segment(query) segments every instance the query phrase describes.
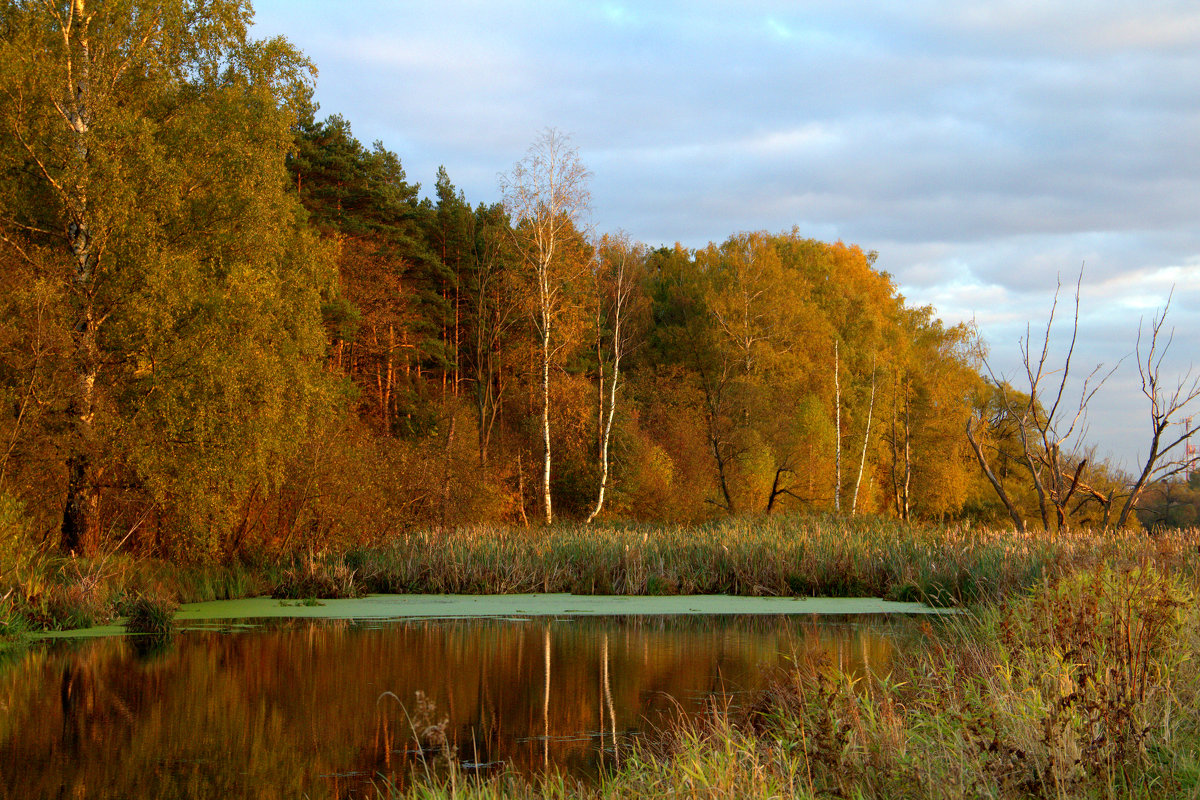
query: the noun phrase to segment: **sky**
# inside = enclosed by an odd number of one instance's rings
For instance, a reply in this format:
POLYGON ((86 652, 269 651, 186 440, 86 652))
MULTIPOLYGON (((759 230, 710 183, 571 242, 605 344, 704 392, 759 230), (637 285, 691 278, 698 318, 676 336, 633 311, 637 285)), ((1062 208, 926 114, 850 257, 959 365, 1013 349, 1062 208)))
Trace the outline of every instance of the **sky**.
POLYGON ((403 2, 384 0, 257 0, 255 37, 284 35, 317 64, 320 115, 341 114, 365 145, 377 140, 400 156, 409 180, 431 193, 439 164, 471 203, 499 200, 498 179, 548 126, 568 134, 593 175, 591 221, 598 232, 622 230, 646 244, 698 247, 747 230, 790 231, 878 251, 877 268, 888 271, 910 304, 931 305, 946 323, 975 322, 985 340, 995 374, 1021 381, 1020 340, 1029 332, 1039 350, 1057 284, 1063 283, 1049 363, 1061 366, 1071 326, 1074 285, 1082 269, 1079 332, 1072 372, 1082 377, 1099 363, 1116 370, 1090 404, 1084 442, 1119 467, 1139 470, 1149 445, 1149 417, 1134 354, 1138 331, 1171 300, 1166 327, 1175 337, 1160 372, 1171 389, 1200 357, 1200 9, 1194 1, 945 0, 790 2, 558 2, 554 0, 403 2))

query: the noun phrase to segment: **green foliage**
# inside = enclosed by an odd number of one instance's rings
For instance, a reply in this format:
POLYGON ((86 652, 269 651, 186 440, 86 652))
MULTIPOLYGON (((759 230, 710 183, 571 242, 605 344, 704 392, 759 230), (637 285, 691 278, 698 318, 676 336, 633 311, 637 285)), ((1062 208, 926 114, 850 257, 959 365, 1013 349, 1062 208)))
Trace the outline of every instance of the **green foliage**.
MULTIPOLYGON (((45 319, 69 326, 67 334, 26 330, 25 351, 46 352, 36 367, 75 376, 43 419, 22 418, 21 441, 35 454, 59 446, 73 465, 68 490, 75 499, 104 494, 87 513, 89 530, 132 528, 148 508, 165 522, 153 547, 189 558, 224 558, 233 507, 255 485, 278 485, 284 465, 305 439, 313 417, 331 413, 333 394, 319 370, 325 343, 319 308, 332 279, 324 249, 305 228, 303 212, 289 191, 284 164, 297 114, 311 88, 312 66, 283 40, 254 41, 246 37, 251 8, 240 0, 198 4, 186 0, 149 4, 128 0, 83 6, 68 36, 63 7, 16 4, 7 8, 0 44, 0 82, 13 102, 0 115, 6 134, 0 150, 0 196, 11 215, 0 220, 5 276, 22 269, 48 285, 45 319), (86 70, 89 77, 61 114, 66 72, 86 70), (99 508, 122 508, 129 518, 98 520, 99 508), (88 35, 89 49, 62 42, 88 35)), ((21 378, 32 388, 38 375, 27 367, 21 378)))
POLYGON ((24 505, 20 500, 0 490, 0 586, 11 586, 19 583, 34 565, 37 559, 37 553, 32 534, 30 522, 26 515, 24 505))
MULTIPOLYGON (((1036 499, 1020 487, 1012 426, 979 376, 966 328, 944 326, 929 308, 910 308, 873 253, 788 232, 743 232, 696 250, 619 245, 621 236, 592 239, 562 218, 544 219, 559 237, 540 285, 527 260, 536 201, 515 222, 499 203, 472 205, 441 168, 427 199, 383 143, 361 144, 344 117, 315 118, 313 65, 283 39, 253 40, 247 0, 89 0, 90 23, 67 30, 64 4, 2 3, 0 29, 0 172, 0 495, 21 501, 28 529, 14 546, 0 533, 0 570, 28 558, 62 530, 60 550, 97 553, 114 544, 142 555, 213 564, 370 544, 420 526, 503 525, 538 519, 542 362, 548 367, 552 504, 568 518, 586 518, 597 497, 606 390, 611 388, 615 258, 625 257, 633 281, 622 334, 629 337, 613 422, 604 514, 611 520, 694 523, 746 513, 847 511, 925 520, 995 522, 1004 515, 972 463, 962 432, 972 412, 990 422, 981 434, 1023 510, 1036 499), (65 88, 81 57, 88 59, 89 82, 65 88), (831 377, 837 345, 839 385, 831 377)), ((773 586, 868 587, 950 603, 976 595, 974 570, 953 578, 929 568, 888 584, 864 566, 864 574, 830 580, 793 568, 773 586)), ((1076 510, 1077 524, 1103 524, 1097 498, 1120 488, 1120 474, 1090 463, 1082 475, 1097 492, 1076 510)), ((1184 525, 1191 505, 1166 497, 1160 513, 1149 491, 1147 524, 1184 525)), ((661 576, 667 588, 704 583, 686 576, 661 576)), ((606 566, 607 591, 624 579, 606 566)))
POLYGON ((1143 527, 1148 529, 1163 528, 1186 528, 1195 527, 1200 520, 1200 470, 1194 470, 1187 480, 1171 479, 1154 483, 1148 486, 1139 502, 1137 516, 1143 527))
POLYGON ((852 510, 901 510, 894 491, 871 496, 871 484, 889 486, 898 468, 920 469, 908 505, 927 518, 958 514, 967 496, 972 467, 960 442, 964 415, 961 399, 976 378, 963 348, 965 330, 943 328, 928 309, 907 309, 887 275, 872 270, 873 257, 857 248, 805 239, 795 232, 742 234, 693 254, 661 250, 651 255, 648 294, 654 301, 651 364, 661 373, 664 365, 677 366, 676 391, 693 386, 701 419, 691 435, 703 437, 714 472, 708 499, 729 511, 833 508, 836 491, 852 510), (833 375, 835 342, 839 345, 841 432, 833 375), (843 464, 842 484, 837 488, 834 466, 840 438, 843 464), (896 417, 902 417, 903 437, 897 437, 896 417), (855 508, 855 493, 864 483, 866 487, 855 508), (880 431, 891 417, 891 436, 880 431), (867 480, 857 481, 860 464, 867 480), (895 389, 907 386, 907 397, 895 389))

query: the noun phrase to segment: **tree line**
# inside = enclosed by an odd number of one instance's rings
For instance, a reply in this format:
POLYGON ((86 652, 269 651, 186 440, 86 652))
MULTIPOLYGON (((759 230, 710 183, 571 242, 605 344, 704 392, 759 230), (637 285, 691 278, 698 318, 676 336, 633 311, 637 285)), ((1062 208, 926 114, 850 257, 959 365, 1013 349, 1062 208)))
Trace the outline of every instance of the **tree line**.
MULTIPOLYGON (((1039 422, 1053 421, 1036 389, 1023 393, 988 372, 974 331, 907 303, 872 251, 788 232, 741 232, 699 249, 648 245, 588 228, 588 171, 567 137, 549 129, 502 176, 495 199, 472 204, 441 169, 427 198, 383 143, 363 146, 341 116, 319 117, 311 98, 316 67, 283 39, 253 40, 247 32, 253 11, 245 0, 0 0, 0 535, 9 547, 51 546, 82 554, 117 545, 145 554, 199 559, 230 558, 268 548, 318 548, 387 537, 413 527, 614 518, 682 523, 727 514, 814 510, 992 522, 1039 517, 1046 527, 1111 523, 1114 498, 1130 496, 1128 478, 1107 465, 1063 449, 1039 422), (1075 488, 1047 515, 1050 477, 1075 488)), ((1138 492, 1175 475, 1151 469, 1138 492)))

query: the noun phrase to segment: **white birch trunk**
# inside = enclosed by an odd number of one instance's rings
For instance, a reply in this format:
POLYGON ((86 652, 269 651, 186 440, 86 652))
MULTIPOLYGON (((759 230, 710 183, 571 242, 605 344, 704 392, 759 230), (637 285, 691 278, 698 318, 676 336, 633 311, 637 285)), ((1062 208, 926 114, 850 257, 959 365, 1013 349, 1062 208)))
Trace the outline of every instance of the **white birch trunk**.
MULTIPOLYGON (((601 476, 597 502, 586 522, 590 524, 600 513, 604 504, 609 474, 609 446, 615 413, 620 372, 620 364, 623 347, 621 326, 625 301, 628 290, 625 283, 624 264, 618 266, 616 299, 614 311, 613 354, 613 372, 611 382, 607 419, 604 426, 600 444, 601 476)), ((601 413, 603 416, 603 392, 601 392, 601 413)))
POLYGON ((834 507, 835 513, 840 513, 840 494, 842 482, 841 477, 841 424, 838 344, 835 339, 834 345, 835 367, 835 417, 836 439, 834 507))
POLYGON ((871 390, 868 413, 864 435, 860 464, 854 492, 851 511, 852 516, 857 513, 857 504, 866 458, 876 390, 876 383, 875 379, 876 373, 874 358, 873 360, 871 390))

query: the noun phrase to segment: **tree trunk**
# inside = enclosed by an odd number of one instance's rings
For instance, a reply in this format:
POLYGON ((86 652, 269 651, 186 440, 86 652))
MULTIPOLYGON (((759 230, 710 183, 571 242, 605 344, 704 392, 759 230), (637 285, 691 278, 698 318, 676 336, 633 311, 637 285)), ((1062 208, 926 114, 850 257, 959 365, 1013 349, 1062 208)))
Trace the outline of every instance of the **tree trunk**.
POLYGON ((542 341, 542 374, 541 378, 542 400, 542 428, 544 452, 543 465, 542 488, 545 525, 551 525, 553 521, 551 490, 551 447, 549 409, 550 334, 548 313, 544 313, 543 319, 544 323, 542 341))
POLYGON ((600 447, 601 463, 601 477, 598 495, 597 503, 587 520, 588 524, 600 513, 603 507, 609 475, 609 446, 616 407, 619 371, 619 360, 614 360, 614 370, 610 390, 610 396, 607 419, 604 428, 600 447))
POLYGON ((868 415, 864 432, 864 441, 860 460, 860 464, 853 497, 851 513, 854 516, 857 512, 857 502, 865 465, 865 461, 868 447, 870 428, 872 420, 876 386, 875 376, 876 376, 874 359, 873 358, 872 379, 868 415))
POLYGON ((1131 512, 1135 508, 1142 491, 1149 481, 1159 457, 1159 451, 1163 432, 1167 426, 1157 418, 1152 418, 1153 426, 1153 433, 1149 454, 1143 468, 1122 507, 1118 517, 1117 528, 1123 529, 1131 512))
POLYGON ((1006 508, 1018 532, 1024 533, 1026 529, 1024 522, 1008 495, 988 464, 981 447, 974 435, 970 419, 967 420, 966 435, 982 470, 1006 508))
POLYGON ((910 489, 912 473, 911 444, 910 391, 910 382, 906 376, 905 387, 904 410, 904 464, 902 501, 903 499, 903 520, 908 521, 910 517, 910 489))
MULTIPOLYGON (((614 360, 607 420, 603 428, 600 444, 601 474, 597 503, 586 522, 590 524, 601 511, 604 503, 609 474, 609 446, 615 413, 620 372, 620 362, 622 354, 621 325, 622 310, 623 275, 619 275, 618 279, 616 304, 614 318, 613 345, 614 360)), ((600 376, 601 380, 600 409, 602 417, 604 412, 603 389, 603 363, 601 358, 600 363, 600 376)))
POLYGON ((79 306, 72 332, 74 392, 70 402, 68 455, 65 460, 68 476, 60 542, 63 552, 89 554, 100 544, 99 483, 95 461, 97 438, 95 418, 99 358, 95 296, 99 254, 95 247, 90 191, 90 153, 88 135, 94 112, 91 88, 91 53, 88 28, 90 23, 84 0, 74 0, 63 40, 74 83, 66 87, 64 102, 61 108, 72 144, 75 173, 64 185, 68 187, 65 234, 74 267, 73 283, 79 306))
POLYGON ((838 343, 835 339, 834 345, 835 367, 835 418, 836 440, 835 470, 834 505, 835 513, 840 513, 840 495, 842 483, 841 476, 841 423, 838 343))

